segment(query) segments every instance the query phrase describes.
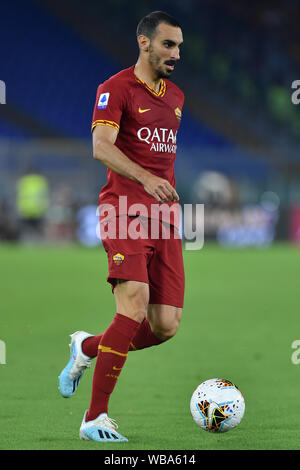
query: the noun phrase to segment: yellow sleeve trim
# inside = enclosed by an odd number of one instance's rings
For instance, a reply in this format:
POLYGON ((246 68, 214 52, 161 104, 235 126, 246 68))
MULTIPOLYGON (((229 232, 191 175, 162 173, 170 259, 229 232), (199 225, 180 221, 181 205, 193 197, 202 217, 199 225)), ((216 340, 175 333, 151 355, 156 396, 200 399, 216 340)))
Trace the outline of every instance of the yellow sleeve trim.
POLYGON ((120 126, 115 122, 114 121, 102 120, 97 120, 93 122, 92 125, 91 131, 98 125, 107 125, 116 129, 119 130, 120 126))

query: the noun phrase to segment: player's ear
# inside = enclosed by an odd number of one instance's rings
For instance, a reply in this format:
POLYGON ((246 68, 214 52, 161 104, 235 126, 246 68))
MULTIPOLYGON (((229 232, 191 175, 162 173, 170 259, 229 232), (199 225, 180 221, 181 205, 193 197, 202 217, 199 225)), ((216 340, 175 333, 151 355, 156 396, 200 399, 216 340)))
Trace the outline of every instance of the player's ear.
POLYGON ((141 51, 148 52, 149 50, 150 43, 150 39, 147 36, 143 35, 139 35, 137 38, 138 43, 141 51))

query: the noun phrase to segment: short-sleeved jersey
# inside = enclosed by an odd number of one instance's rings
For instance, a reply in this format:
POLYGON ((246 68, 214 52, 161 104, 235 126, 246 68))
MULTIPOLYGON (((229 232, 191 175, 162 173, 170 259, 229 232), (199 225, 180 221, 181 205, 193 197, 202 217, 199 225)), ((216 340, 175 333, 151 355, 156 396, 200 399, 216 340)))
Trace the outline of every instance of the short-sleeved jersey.
MULTIPOLYGON (((175 188, 174 163, 176 158, 177 138, 177 133, 180 123, 184 99, 184 94, 176 85, 168 80, 162 79, 160 91, 156 92, 134 74, 134 65, 114 75, 98 87, 92 122, 92 130, 98 125, 110 125, 119 131, 115 144, 126 156, 150 172, 168 181, 175 188)), ((159 205, 154 197, 147 193, 141 184, 107 169, 107 184, 101 189, 99 197, 99 205, 112 204, 116 209, 116 213, 131 213, 130 206, 136 204, 144 204, 150 217, 152 205, 159 205), (127 206, 119 204, 119 196, 127 196, 127 206)), ((168 205, 178 204, 169 201, 168 205)))

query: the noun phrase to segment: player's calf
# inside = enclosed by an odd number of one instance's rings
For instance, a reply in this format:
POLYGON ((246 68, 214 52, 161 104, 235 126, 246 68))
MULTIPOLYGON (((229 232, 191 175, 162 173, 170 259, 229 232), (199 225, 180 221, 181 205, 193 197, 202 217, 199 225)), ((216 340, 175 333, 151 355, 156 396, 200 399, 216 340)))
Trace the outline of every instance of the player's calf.
POLYGON ((165 328, 158 326, 155 328, 153 328, 153 334, 163 342, 167 341, 174 337, 176 334, 178 330, 178 326, 175 327, 165 328))
POLYGON ((151 304, 148 309, 148 313, 147 317, 152 329, 153 334, 157 337, 163 342, 168 340, 175 336, 178 330, 182 313, 182 309, 175 307, 169 305, 151 304))

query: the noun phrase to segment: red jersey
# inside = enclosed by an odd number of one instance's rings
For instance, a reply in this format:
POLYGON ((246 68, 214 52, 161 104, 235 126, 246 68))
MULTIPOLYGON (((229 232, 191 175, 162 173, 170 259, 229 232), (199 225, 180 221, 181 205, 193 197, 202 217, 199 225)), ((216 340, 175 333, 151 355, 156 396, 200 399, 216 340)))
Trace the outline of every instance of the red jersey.
MULTIPOLYGON (((167 180, 175 188, 174 163, 176 158, 177 138, 177 133, 180 123, 184 98, 183 92, 174 84, 168 80, 162 78, 160 91, 156 92, 134 74, 134 65, 129 68, 123 70, 110 78, 98 87, 92 122, 92 130, 98 125, 110 125, 119 131, 115 144, 126 156, 148 171, 167 180)), ((110 204, 116 208, 116 214, 129 213, 136 213, 136 204, 143 204, 147 209, 148 214, 142 214, 151 217, 152 206, 161 207, 154 197, 147 193, 141 184, 118 174, 108 168, 107 173, 107 184, 101 189, 99 197, 99 205, 110 204), (120 204, 119 196, 127 196, 127 204, 120 204)), ((179 203, 167 202, 168 206, 179 203)))

